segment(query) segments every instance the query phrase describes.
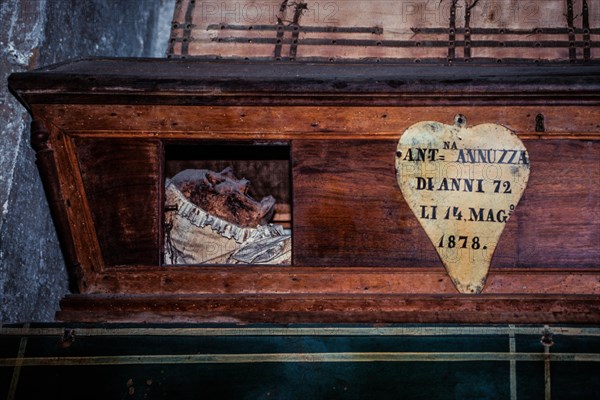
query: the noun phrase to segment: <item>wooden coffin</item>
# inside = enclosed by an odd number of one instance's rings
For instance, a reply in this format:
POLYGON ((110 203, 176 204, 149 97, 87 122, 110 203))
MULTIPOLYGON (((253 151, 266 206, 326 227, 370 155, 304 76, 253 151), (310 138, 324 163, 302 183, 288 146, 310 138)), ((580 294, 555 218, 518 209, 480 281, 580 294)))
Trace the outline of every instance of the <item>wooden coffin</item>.
POLYGON ((444 66, 438 65, 229 62, 192 60, 84 59, 10 76, 9 87, 33 115, 32 142, 65 254, 74 292, 63 300, 56 318, 69 321, 362 322, 600 323, 600 69, 597 64, 579 65, 444 66), (396 181, 394 162, 398 140, 408 127, 423 120, 451 124, 457 114, 464 115, 472 126, 488 123, 499 124, 514 132, 527 146, 531 167, 528 186, 498 243, 482 293, 461 295, 455 288, 430 241, 404 199, 396 181), (218 164, 228 157, 260 166, 271 176, 282 176, 282 204, 275 216, 292 231, 292 258, 287 265, 165 265, 165 180, 173 169, 207 160, 218 164))

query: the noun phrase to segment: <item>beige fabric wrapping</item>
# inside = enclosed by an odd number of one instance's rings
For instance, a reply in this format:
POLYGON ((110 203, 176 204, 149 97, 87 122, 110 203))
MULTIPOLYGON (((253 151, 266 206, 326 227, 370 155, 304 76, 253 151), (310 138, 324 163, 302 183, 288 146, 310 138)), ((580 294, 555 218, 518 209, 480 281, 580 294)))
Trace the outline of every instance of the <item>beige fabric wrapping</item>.
POLYGON ((221 264, 291 264, 291 235, 285 233, 284 229, 279 225, 270 224, 253 228, 243 228, 211 215, 187 200, 183 195, 174 185, 167 183, 165 195, 166 204, 177 207, 175 211, 167 211, 165 217, 167 229, 165 231, 165 254, 164 265, 221 264))

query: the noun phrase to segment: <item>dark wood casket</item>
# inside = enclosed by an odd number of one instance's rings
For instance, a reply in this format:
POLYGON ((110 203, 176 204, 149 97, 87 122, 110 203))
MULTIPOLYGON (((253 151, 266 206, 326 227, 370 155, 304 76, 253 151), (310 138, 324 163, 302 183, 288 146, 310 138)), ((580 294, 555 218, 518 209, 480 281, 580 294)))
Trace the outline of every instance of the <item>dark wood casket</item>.
MULTIPOLYGON (((64 298, 57 319, 69 321, 408 322, 533 323, 598 323, 600 316, 600 68, 596 61, 598 22, 585 1, 581 13, 573 11, 573 2, 548 1, 548 16, 566 4, 568 13, 554 26, 543 25, 550 19, 514 23, 498 17, 498 10, 474 1, 461 8, 449 1, 448 17, 425 24, 415 8, 383 12, 383 2, 368 2, 382 19, 374 22, 340 3, 336 19, 306 18, 306 9, 295 2, 274 11, 275 20, 245 19, 188 1, 178 2, 168 59, 83 59, 10 76, 10 88, 32 114, 32 143, 68 264, 73 293, 64 298), (466 118, 468 125, 497 124, 515 133, 527 148, 530 172, 528 185, 498 240, 485 283, 476 294, 460 294, 436 253, 436 247, 419 224, 424 215, 414 214, 396 182, 397 143, 408 128, 424 120, 451 125, 457 115, 466 118), (224 258, 173 262, 171 213, 182 209, 171 204, 169 186, 176 174, 187 169, 220 171, 226 167, 252 182, 251 194, 258 199, 272 195, 276 201, 272 220, 288 235, 288 258, 279 264, 241 262, 226 263, 224 258), (393 30, 393 16, 402 29, 393 30)), ((250 1, 227 10, 255 12, 257 5, 250 1)))

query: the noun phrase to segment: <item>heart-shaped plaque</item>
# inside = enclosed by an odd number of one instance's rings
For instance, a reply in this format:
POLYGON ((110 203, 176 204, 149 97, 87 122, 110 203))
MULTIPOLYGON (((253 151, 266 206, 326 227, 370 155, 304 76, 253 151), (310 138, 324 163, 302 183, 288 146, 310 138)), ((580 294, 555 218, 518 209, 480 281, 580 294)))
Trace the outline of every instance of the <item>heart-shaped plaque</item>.
POLYGON ((462 293, 480 293, 483 289, 493 254, 508 220, 515 209, 527 185, 530 169, 529 156, 523 143, 513 132, 498 124, 484 124, 468 128, 466 118, 462 115, 456 115, 454 125, 447 125, 437 122, 424 121, 413 125, 404 132, 397 147, 396 158, 397 181, 406 201, 429 237, 458 291, 462 293))

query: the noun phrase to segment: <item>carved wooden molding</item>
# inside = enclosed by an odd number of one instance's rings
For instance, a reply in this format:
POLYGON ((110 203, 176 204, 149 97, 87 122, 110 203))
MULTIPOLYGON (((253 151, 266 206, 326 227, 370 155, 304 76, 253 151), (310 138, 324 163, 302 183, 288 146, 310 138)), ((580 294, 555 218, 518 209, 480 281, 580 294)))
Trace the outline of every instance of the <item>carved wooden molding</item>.
POLYGON ((67 266, 69 278, 69 287, 72 292, 79 293, 86 284, 86 279, 84 275, 79 261, 77 257, 69 222, 61 189, 54 152, 49 145, 50 133, 41 120, 34 119, 31 124, 31 145, 36 152, 36 161, 42 182, 49 204, 52 217, 55 223, 58 237, 67 266))

